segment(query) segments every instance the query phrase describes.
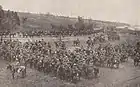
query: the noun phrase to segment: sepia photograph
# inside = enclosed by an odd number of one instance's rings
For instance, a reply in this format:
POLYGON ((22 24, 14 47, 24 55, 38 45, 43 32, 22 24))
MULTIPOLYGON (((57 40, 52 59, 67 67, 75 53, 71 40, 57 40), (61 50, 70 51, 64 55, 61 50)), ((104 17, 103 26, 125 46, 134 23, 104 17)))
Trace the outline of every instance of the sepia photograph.
POLYGON ((0 0, 0 87, 140 87, 140 9, 140 0, 0 0))

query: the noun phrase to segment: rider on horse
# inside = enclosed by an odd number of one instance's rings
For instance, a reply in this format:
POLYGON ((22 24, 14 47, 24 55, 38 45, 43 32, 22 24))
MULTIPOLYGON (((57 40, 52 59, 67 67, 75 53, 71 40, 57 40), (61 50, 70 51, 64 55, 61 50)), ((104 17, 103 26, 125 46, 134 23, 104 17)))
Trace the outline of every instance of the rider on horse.
POLYGON ((89 38, 86 43, 87 43, 88 46, 86 47, 88 48, 92 47, 93 43, 92 39, 90 38, 92 37, 87 37, 89 38))

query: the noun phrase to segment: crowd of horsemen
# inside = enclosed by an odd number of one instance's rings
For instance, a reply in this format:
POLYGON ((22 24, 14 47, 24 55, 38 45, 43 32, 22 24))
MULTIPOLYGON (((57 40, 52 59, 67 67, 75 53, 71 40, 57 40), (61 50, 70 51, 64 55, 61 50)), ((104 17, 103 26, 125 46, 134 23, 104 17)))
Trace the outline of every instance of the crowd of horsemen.
POLYGON ((8 64, 7 69, 11 69, 13 79, 15 78, 15 74, 17 73, 21 73, 22 78, 26 77, 27 67, 38 70, 40 72, 44 72, 44 73, 52 75, 61 79, 61 80, 72 81, 70 82, 75 82, 80 80, 80 78, 85 78, 87 79, 92 78, 96 78, 98 77, 100 72, 99 67, 107 67, 112 69, 114 68, 115 69, 119 68, 120 63, 128 61, 128 58, 134 57, 134 65, 138 65, 140 59, 138 58, 139 54, 140 53, 136 51, 136 47, 126 43, 116 45, 112 45, 111 43, 102 44, 98 44, 98 46, 95 46, 91 37, 89 37, 87 41, 85 43, 87 44, 86 47, 82 46, 79 39, 75 40, 80 43, 76 44, 74 43, 72 44, 76 47, 75 48, 74 50, 69 50, 66 45, 67 45, 66 42, 62 41, 58 41, 54 42, 55 46, 55 50, 52 46, 52 43, 44 41, 44 39, 32 41, 28 40, 28 41, 24 43, 18 40, 5 40, 1 42, 0 47, 0 53, 1 59, 11 62, 13 62, 8 64), (136 57, 133 56, 138 56, 136 57))

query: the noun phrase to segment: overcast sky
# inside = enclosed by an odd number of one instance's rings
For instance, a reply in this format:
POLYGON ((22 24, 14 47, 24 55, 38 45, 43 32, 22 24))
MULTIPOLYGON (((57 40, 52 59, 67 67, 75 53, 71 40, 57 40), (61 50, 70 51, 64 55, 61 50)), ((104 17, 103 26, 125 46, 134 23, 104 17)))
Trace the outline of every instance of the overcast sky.
POLYGON ((18 11, 38 12, 45 13, 49 12, 55 14, 60 15, 77 16, 85 16, 83 17, 88 18, 90 17, 97 20, 106 20, 113 21, 124 22, 132 24, 140 24, 140 0, 0 0, 0 4, 2 5, 4 9, 8 9, 18 11))

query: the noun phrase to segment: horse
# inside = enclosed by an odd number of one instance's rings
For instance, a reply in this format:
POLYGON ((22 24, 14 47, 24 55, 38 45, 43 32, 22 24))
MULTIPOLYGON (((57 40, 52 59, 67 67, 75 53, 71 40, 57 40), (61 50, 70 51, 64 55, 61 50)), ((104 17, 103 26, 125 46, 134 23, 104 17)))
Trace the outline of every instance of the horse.
POLYGON ((37 70, 39 71, 43 71, 44 70, 43 67, 43 60, 39 60, 37 63, 37 70))
POLYGON ((119 68, 119 63, 121 62, 117 59, 108 59, 107 62, 107 67, 111 68, 115 68, 115 69, 119 68))
POLYGON ((92 47, 93 45, 93 41, 89 38, 90 39, 86 41, 87 47, 88 48, 92 47))
POLYGON ((134 63, 134 66, 138 66, 140 61, 140 59, 139 58, 135 58, 133 59, 134 63))
POLYGON ((59 42, 54 42, 56 48, 59 48, 59 42))
POLYGON ((98 76, 99 72, 99 68, 91 66, 85 66, 84 68, 83 66, 83 71, 82 76, 85 78, 90 79, 95 77, 96 79, 98 76))
POLYGON ((27 38, 28 36, 29 35, 25 32, 22 32, 22 34, 23 38, 27 38))
POLYGON ((71 82, 76 83, 78 81, 80 81, 80 78, 82 74, 81 71, 78 66, 73 66, 73 67, 70 72, 71 78, 71 82))
POLYGON ((26 58, 25 63, 27 67, 29 63, 29 67, 32 68, 33 66, 33 58, 29 59, 31 58, 27 59, 26 58))
POLYGON ((52 68, 51 66, 51 62, 47 60, 48 61, 44 61, 43 64, 43 72, 46 73, 50 73, 52 68))
POLYGON ((128 56, 124 55, 121 56, 123 57, 119 60, 122 62, 124 62, 128 61, 128 56))
POLYGON ((74 47, 75 46, 79 46, 80 44, 80 43, 79 39, 75 40, 73 42, 74 47))
POLYGON ((109 58, 107 61, 107 67, 111 67, 112 62, 109 58))
POLYGON ((115 68, 115 69, 119 68, 119 63, 120 63, 118 59, 114 59, 112 60, 112 64, 111 68, 115 68))
POLYGON ((24 78, 26 75, 26 67, 24 66, 14 66, 10 64, 7 66, 7 70, 8 68, 10 70, 12 74, 12 78, 15 79, 15 74, 18 73, 16 74, 21 74, 21 78, 24 78))
POLYGON ((64 66, 60 64, 57 68, 57 76, 62 80, 64 80, 65 74, 65 70, 64 66))
POLYGON ((95 67, 94 66, 93 71, 95 78, 97 78, 99 74, 99 68, 95 67))
POLYGON ((10 33, 9 36, 14 38, 16 34, 17 33, 10 33))

